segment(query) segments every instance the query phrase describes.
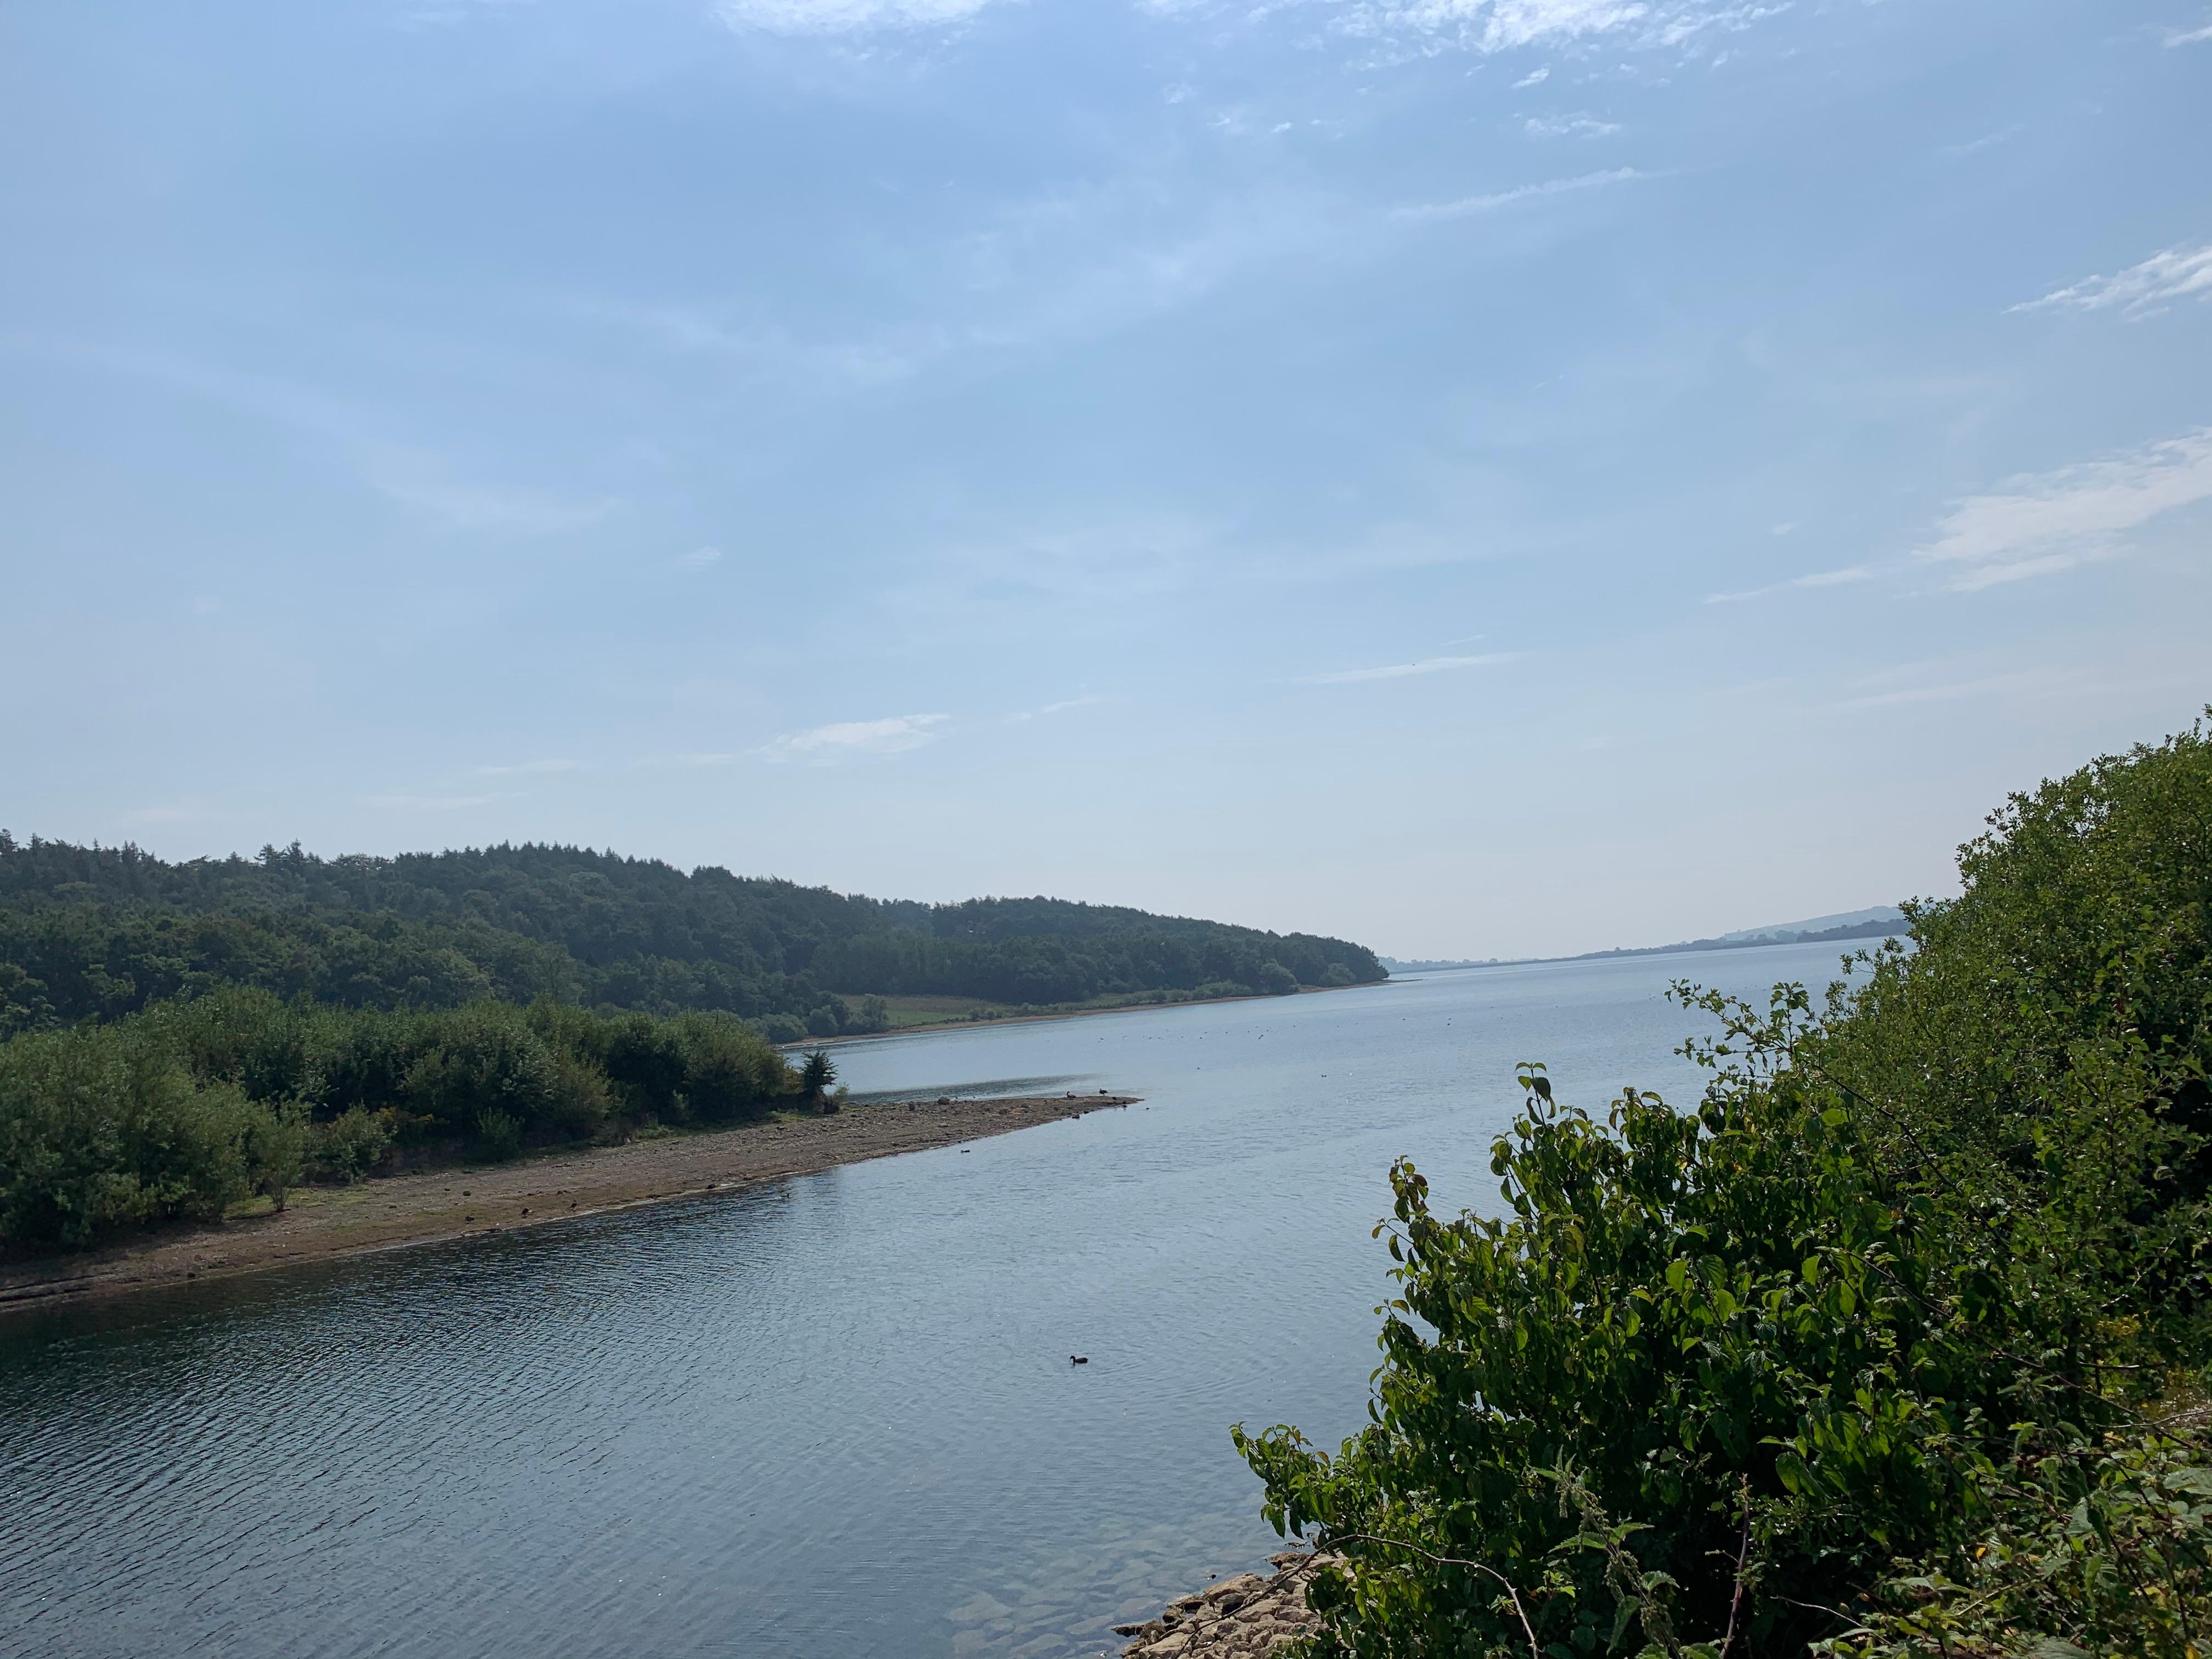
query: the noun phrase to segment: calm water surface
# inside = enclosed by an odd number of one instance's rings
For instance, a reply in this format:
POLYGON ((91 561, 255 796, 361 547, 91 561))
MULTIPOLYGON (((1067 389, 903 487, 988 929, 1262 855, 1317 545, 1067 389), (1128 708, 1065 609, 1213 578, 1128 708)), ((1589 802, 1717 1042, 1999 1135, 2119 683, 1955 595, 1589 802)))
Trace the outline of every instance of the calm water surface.
POLYGON ((1827 945, 1460 972, 1340 994, 934 1034, 848 1047, 839 1062, 854 1092, 1131 1091, 1143 1105, 714 1198, 0 1323, 0 1656, 294 1659, 479 1656, 1074 1656, 1114 1650, 1108 1626, 1278 1547, 1225 1430, 1291 1420, 1332 1443, 1361 1421, 1387 1256, 1370 1238, 1392 1157, 1413 1155, 1444 1205, 1494 1200, 1486 1147, 1516 1109, 1513 1063, 1543 1058, 1565 1097, 1599 1106, 1625 1082, 1689 1097, 1694 1074, 1668 1051, 1692 1024, 1661 994, 1677 974, 1748 994, 1781 978, 1833 978, 1838 951, 1827 945))

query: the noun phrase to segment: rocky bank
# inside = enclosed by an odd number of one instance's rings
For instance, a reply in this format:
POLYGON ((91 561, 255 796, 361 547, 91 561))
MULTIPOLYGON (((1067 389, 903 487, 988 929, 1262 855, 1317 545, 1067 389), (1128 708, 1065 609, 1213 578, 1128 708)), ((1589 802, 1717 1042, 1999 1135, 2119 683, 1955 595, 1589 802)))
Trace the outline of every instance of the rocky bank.
POLYGON ((1316 1628, 1321 1619, 1306 1606, 1306 1587, 1314 1569, 1334 1559, 1291 1551, 1269 1558, 1278 1570, 1273 1577, 1244 1573, 1174 1601, 1157 1618, 1139 1625, 1116 1626, 1114 1633, 1133 1638, 1122 1652, 1130 1659, 1228 1659, 1229 1656, 1267 1655, 1291 1638, 1316 1628))

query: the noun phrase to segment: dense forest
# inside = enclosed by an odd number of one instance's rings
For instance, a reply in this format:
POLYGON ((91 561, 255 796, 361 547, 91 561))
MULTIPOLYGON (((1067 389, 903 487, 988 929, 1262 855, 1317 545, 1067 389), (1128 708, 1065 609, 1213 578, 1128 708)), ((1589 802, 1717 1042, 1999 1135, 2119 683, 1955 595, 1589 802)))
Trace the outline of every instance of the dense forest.
POLYGON ((688 874, 664 863, 574 848, 526 844, 390 857, 317 857, 295 846, 244 857, 168 863, 134 847, 86 847, 0 833, 0 1035, 125 1016, 164 1000, 234 985, 342 1008, 439 1010, 491 1000, 650 1012, 724 1012, 750 1019, 779 1042, 881 1028, 854 1000, 870 995, 951 994, 1016 1005, 1064 1004, 1154 993, 1231 995, 1371 982, 1386 977, 1371 951, 1346 942, 1042 898, 981 899, 949 906, 877 900, 702 867, 688 874))
POLYGON ((1386 1234, 1399 1285, 1384 1314, 1369 1425, 1331 1455, 1287 1426, 1238 1437, 1276 1523, 1341 1556, 1313 1578, 1327 1629, 1291 1650, 1334 1659, 1632 1656, 1644 1659, 2203 1659, 2212 1641, 2212 750, 2201 726, 2014 797, 1960 853, 1961 896, 1908 909, 1913 945, 1876 947, 1826 1000, 1788 984, 1757 1007, 1678 986, 1680 1000, 1718 1020, 1682 1051, 1709 1068, 1704 1097, 1686 1111, 1632 1086, 1590 1112, 1539 1064, 1520 1069, 1525 1112, 1492 1150, 1500 1188, 1480 1212, 1445 1212, 1410 1162, 1395 1166, 1386 1234))

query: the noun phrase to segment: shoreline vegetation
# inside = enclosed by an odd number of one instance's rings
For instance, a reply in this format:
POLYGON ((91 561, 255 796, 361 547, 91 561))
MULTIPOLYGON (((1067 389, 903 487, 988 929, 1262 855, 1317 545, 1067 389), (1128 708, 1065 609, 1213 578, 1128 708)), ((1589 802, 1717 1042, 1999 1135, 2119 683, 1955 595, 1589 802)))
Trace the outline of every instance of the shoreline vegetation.
POLYGON ((1217 994, 1182 994, 1127 998, 1108 1002, 1021 1007, 1006 1011, 990 1006, 981 1011, 946 1012, 941 1018, 921 1018, 883 1030, 781 1045, 786 1053, 818 1048, 834 1051, 850 1045, 906 1036, 941 1033, 975 1025, 1003 1025, 1060 1021, 1103 1015, 1150 1012, 1164 1008, 1274 1000, 1279 995, 1312 995, 1345 990, 1375 989, 1393 982, 1389 979, 1348 986, 1302 987, 1289 994, 1243 991, 1217 994))
POLYGON ((379 859, 264 848, 259 856, 168 863, 135 847, 83 847, 0 833, 0 1255, 77 1250, 138 1231, 284 1205, 302 1187, 738 1123, 797 1105, 824 1108, 830 1073, 790 1065, 784 1048, 900 1029, 1351 987, 1388 978, 1370 950, 1348 941, 1037 897, 930 905, 869 898, 573 848, 524 844, 379 859))
MULTIPOLYGON (((1393 1165, 1385 1237, 1395 1291, 1383 1306, 1366 1426, 1332 1452, 1287 1425, 1231 1431, 1277 1529, 1327 1559, 1308 1576, 1312 1630, 1232 1649, 1311 1659, 1413 1659, 1444 1651, 1498 1659, 2202 1659, 2212 1641, 2212 742, 2203 723, 2010 798, 1959 853, 1960 896, 1905 908, 1908 937, 1863 952, 1826 996, 1785 983, 1758 1006, 1677 981, 1678 1003, 1711 1022, 1678 1051, 1709 1074, 1700 1099, 1679 1106, 1632 1086, 1594 1106, 1534 1060, 1516 1068, 1525 1108, 1491 1150, 1500 1194, 1480 1211, 1446 1212, 1409 1160, 1393 1165)), ((1215 1650, 1163 1620, 1136 1652, 1184 1659, 1215 1650)))
POLYGON ((1134 1103, 1135 1096, 1100 1094, 878 1102, 827 1114, 787 1112, 740 1126, 632 1141, 627 1145, 559 1152, 500 1164, 448 1167, 294 1192, 287 1206, 204 1225, 143 1234, 100 1249, 0 1261, 0 1316, 459 1238, 497 1234, 620 1210, 738 1191, 849 1164, 942 1147, 1134 1103))

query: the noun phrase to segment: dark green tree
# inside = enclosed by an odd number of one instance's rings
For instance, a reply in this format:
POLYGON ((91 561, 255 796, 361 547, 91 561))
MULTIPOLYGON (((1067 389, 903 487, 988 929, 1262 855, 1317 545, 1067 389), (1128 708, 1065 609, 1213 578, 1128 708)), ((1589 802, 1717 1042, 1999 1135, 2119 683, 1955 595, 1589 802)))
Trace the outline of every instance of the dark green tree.
POLYGON ((802 1094, 817 1109, 836 1109, 827 1092, 837 1076, 836 1066, 826 1051, 817 1049, 806 1053, 799 1074, 799 1083, 802 1094))

